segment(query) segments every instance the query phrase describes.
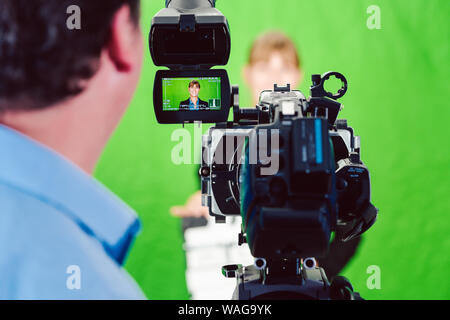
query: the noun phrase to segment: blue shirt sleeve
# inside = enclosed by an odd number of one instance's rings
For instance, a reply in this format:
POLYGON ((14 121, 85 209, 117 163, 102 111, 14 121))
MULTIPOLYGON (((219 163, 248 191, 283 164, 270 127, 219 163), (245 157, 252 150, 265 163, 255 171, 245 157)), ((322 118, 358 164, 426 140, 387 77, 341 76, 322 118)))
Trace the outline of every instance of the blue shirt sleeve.
POLYGON ((54 299, 58 300, 77 299, 145 299, 144 295, 132 278, 117 262, 108 255, 103 246, 95 237, 86 233, 68 217, 56 209, 42 201, 4 184, 0 183, 0 299, 54 299), (72 271, 75 265, 76 272, 72 271))

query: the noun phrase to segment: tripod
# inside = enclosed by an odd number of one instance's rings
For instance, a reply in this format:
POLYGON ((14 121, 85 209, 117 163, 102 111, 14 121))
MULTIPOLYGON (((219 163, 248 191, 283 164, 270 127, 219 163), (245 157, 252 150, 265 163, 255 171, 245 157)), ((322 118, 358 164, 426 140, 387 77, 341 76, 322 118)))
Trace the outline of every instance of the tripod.
POLYGON ((362 300, 359 294, 353 291, 352 285, 345 277, 337 276, 330 285, 323 269, 315 266, 309 267, 304 264, 300 264, 300 259, 275 261, 269 261, 267 262, 263 259, 257 259, 254 265, 244 267, 241 265, 230 265, 222 267, 222 272, 226 278, 237 278, 237 285, 232 298, 234 300, 346 300, 362 300))

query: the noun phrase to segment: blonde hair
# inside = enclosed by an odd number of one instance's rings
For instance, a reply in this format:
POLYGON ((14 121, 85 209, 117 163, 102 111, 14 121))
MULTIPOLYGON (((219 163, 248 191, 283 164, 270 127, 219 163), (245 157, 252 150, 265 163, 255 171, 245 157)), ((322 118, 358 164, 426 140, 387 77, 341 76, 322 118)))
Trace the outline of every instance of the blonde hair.
POLYGON ((274 31, 265 32, 261 35, 253 42, 250 52, 248 60, 248 64, 252 65, 258 62, 265 61, 263 62, 269 61, 270 57, 275 53, 281 54, 284 59, 288 60, 292 63, 299 69, 301 68, 301 60, 297 49, 293 41, 286 35, 283 32, 274 30, 274 31))

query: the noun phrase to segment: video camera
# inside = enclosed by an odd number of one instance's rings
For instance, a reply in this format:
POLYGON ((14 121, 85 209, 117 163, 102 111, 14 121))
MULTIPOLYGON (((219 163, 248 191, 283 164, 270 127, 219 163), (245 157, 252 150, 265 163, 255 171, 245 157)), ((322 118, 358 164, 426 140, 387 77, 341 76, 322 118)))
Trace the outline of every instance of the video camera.
POLYGON ((352 299, 358 296, 345 278, 339 277, 330 285, 323 270, 315 266, 312 257, 324 256, 327 252, 332 233, 344 241, 357 237, 373 225, 377 216, 377 210, 370 202, 370 181, 368 169, 360 160, 360 141, 346 121, 336 119, 342 105, 336 101, 347 92, 347 79, 337 71, 312 76, 311 97, 307 99, 300 91, 275 84, 273 89, 262 92, 257 107, 249 109, 240 109, 238 102, 238 87, 230 85, 227 72, 213 67, 227 64, 231 48, 230 34, 227 20, 215 7, 215 0, 166 0, 166 8, 157 13, 153 19, 149 38, 151 55, 156 66, 164 66, 170 69, 157 71, 154 86, 154 107, 158 122, 164 124, 203 122, 215 124, 202 139, 202 165, 200 171, 202 183, 202 200, 218 223, 225 222, 228 215, 242 215, 242 231, 239 237, 239 244, 247 242, 256 262, 254 266, 244 267, 240 265, 224 266, 222 271, 226 277, 236 277, 238 285, 233 297, 237 299, 254 299, 275 298, 352 299), (326 92, 324 83, 332 77, 339 79, 342 85, 337 93, 326 92), (229 121, 230 111, 234 118, 229 121), (192 98, 186 99, 188 92, 192 98))

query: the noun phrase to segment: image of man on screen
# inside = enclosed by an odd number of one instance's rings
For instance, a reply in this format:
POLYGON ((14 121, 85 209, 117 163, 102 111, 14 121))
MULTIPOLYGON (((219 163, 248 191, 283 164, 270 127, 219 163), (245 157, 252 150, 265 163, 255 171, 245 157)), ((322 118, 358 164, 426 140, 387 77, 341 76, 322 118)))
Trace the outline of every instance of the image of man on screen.
POLYGON ((209 108, 209 104, 199 98, 200 87, 200 83, 196 80, 192 80, 189 84, 189 90, 190 98, 184 101, 180 102, 179 110, 204 110, 209 108))

